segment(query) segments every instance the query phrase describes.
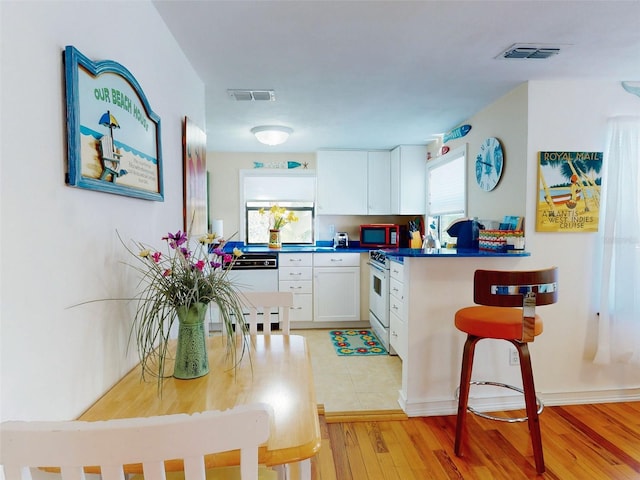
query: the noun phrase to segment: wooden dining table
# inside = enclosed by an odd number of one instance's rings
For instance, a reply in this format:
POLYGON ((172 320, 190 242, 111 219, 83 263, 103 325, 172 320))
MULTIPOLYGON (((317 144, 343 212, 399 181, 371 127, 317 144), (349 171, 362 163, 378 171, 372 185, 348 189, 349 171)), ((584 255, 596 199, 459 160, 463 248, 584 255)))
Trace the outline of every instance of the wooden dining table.
MULTIPOLYGON (((93 405, 80 416, 79 420, 90 421, 198 412, 209 410, 225 410, 236 406, 261 402, 271 405, 273 412, 271 433, 267 443, 259 448, 259 463, 270 466, 293 466, 309 472, 309 460, 319 451, 321 439, 310 355, 305 338, 297 335, 255 335, 246 337, 248 348, 239 364, 232 356, 222 335, 207 337, 207 343, 210 373, 197 379, 182 380, 171 377, 163 379, 160 391, 157 379, 148 375, 142 381, 140 364, 134 368, 93 405)), ((208 455, 205 459, 206 468, 239 464, 239 451, 208 455)), ((182 462, 167 462, 167 470, 182 470, 182 462)), ((127 473, 141 473, 141 465, 127 466, 127 473)), ((173 361, 167 361, 166 372, 173 371, 173 361)), ((212 435, 224 435, 224 432, 212 432, 212 435)))

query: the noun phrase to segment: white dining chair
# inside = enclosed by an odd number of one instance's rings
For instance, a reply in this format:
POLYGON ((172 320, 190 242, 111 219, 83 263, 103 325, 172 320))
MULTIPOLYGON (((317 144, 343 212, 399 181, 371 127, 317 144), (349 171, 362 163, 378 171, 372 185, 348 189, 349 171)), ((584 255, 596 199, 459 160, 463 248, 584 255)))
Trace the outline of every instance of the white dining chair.
POLYGON ((258 447, 269 439, 271 407, 260 403, 221 411, 208 411, 191 415, 180 414, 90 422, 80 421, 34 422, 10 421, 0 424, 0 464, 4 470, 5 480, 31 480, 31 468, 44 467, 60 467, 62 480, 83 480, 85 466, 100 466, 102 480, 125 480, 124 465, 142 464, 144 480, 160 480, 182 478, 189 480, 237 479, 241 480, 276 479, 277 472, 258 465, 258 447), (216 468, 205 470, 204 455, 226 451, 240 450, 240 468, 216 468), (173 473, 165 475, 165 460, 184 460, 184 470, 178 474, 173 473))
POLYGON ((272 333, 271 324, 279 322, 281 334, 290 334, 290 310, 294 306, 293 293, 289 292, 242 292, 241 300, 247 312, 244 319, 249 326, 249 333, 253 335, 257 334, 257 327, 259 323, 263 323, 263 335, 269 335, 272 333))

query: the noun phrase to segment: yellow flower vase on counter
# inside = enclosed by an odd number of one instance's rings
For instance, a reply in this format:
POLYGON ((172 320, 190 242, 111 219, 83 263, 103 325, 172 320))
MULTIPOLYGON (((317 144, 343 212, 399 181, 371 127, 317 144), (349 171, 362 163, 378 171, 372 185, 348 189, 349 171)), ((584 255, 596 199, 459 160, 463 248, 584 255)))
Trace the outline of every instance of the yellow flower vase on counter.
POLYGON ((269 234, 269 238, 268 247, 272 249, 280 249, 282 245, 281 240, 281 234, 280 230, 276 229, 270 229, 269 234))

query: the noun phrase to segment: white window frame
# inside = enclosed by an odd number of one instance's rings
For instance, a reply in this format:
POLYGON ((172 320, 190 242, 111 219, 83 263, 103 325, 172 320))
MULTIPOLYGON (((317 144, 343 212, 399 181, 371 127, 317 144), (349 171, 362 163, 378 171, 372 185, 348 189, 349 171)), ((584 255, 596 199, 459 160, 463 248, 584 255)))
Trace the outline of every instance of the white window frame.
MULTIPOLYGON (((239 174, 239 211, 239 239, 243 242, 247 241, 246 222, 246 201, 311 201, 316 206, 316 171, 311 169, 301 170, 295 169, 257 168, 255 169, 240 169, 239 174), (264 190, 258 194, 245 192, 245 179, 250 177, 257 177, 259 182, 264 182, 264 190), (286 186, 288 181, 295 178, 304 179, 305 187, 312 185, 312 188, 295 188, 290 189, 286 186)), ((318 217, 316 210, 313 227, 315 239, 318 228, 318 217)))

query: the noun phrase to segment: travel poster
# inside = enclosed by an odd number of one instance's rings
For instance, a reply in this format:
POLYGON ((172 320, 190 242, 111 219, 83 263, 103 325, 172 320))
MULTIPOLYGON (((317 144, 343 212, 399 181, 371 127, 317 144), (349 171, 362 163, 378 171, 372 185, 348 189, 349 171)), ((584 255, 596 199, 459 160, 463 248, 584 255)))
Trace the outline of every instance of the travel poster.
POLYGON ((603 152, 539 152, 538 163, 538 190, 536 224, 536 231, 543 232, 597 232, 599 219, 601 184, 601 175, 603 163, 603 152))

